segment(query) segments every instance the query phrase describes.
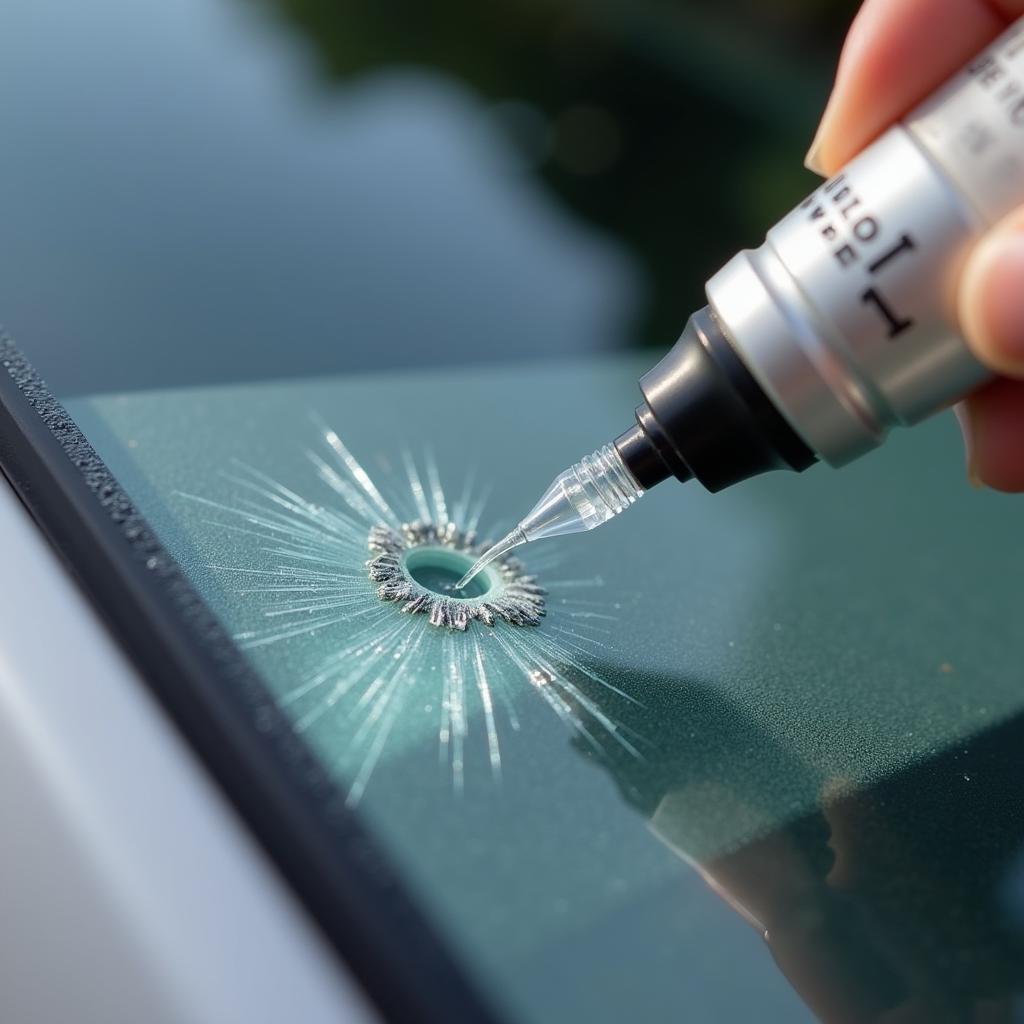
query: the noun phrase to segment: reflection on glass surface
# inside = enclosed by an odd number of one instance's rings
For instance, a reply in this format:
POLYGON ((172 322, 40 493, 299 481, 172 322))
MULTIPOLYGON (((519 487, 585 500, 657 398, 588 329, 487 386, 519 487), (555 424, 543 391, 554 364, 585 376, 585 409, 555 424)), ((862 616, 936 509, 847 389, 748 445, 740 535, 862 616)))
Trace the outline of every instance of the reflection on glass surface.
POLYGON ((4 245, 0 250, 0 318, 59 395, 406 365, 492 361, 606 349, 641 342, 667 348, 700 298, 702 283, 736 248, 758 242, 765 228, 806 191, 812 178, 799 167, 853 0, 779 4, 622 1, 598 4, 504 0, 478 8, 461 0, 399 3, 249 0, 103 0, 71 5, 52 0, 11 0, 0 6, 0 118, 4 126, 4 245))
POLYGON ((428 516, 439 517, 432 465, 453 518, 477 516, 471 496, 492 490, 480 522, 490 535, 556 472, 618 429, 648 355, 522 369, 514 361, 670 343, 699 299, 704 278, 808 189, 800 165, 854 1, 655 0, 337 3, 332 0, 10 1, 0 5, 0 193, 7 197, 0 261, 0 319, 62 398, 72 414, 211 605, 237 635, 310 746, 342 783, 446 940, 512 1020, 1003 1021, 1021 1013, 1024 853, 1020 757, 1022 734, 1019 502, 966 491, 948 424, 926 426, 838 476, 820 467, 801 479, 757 480, 718 497, 667 488, 600 533, 524 554, 548 594, 539 627, 477 621, 453 634, 378 598, 363 564, 378 505, 337 460, 310 411, 337 430, 406 519, 424 517, 400 454, 415 452, 428 516), (323 379, 240 389, 192 386, 306 375, 323 379), (445 372, 349 376, 399 366, 449 367, 445 372), (562 410, 557 437, 536 409, 562 410), (486 373, 452 368, 498 360, 508 365, 486 373))
POLYGON ((714 497, 693 488, 653 494, 626 519, 575 542, 525 550, 526 565, 546 587, 549 613, 537 628, 473 622, 465 632, 443 630, 378 598, 362 564, 365 525, 340 525, 362 501, 371 520, 388 518, 310 413, 320 416, 359 459, 397 520, 438 516, 437 482, 450 517, 472 516, 461 489, 468 466, 494 491, 480 522, 498 533, 502 513, 598 435, 629 399, 640 360, 619 359, 539 369, 395 375, 101 397, 73 401, 71 411, 220 616, 234 630, 311 747, 358 800, 358 812, 384 842, 447 941, 513 1020, 674 1019, 684 1006, 694 1020, 957 1021, 1015 1009, 1021 982, 1021 792, 1016 756, 1022 709, 1019 668, 1024 647, 1013 609, 1024 553, 1015 541, 1018 503, 964 489, 950 423, 925 426, 841 474, 818 468, 802 478, 764 478, 714 497), (540 652, 567 685, 551 687, 573 714, 563 716, 522 668, 540 652), (564 436, 550 439, 544 423, 522 415, 521 394, 566 411, 564 436), (267 595, 264 572, 337 590, 267 595), (434 452, 410 481, 401 452, 427 437, 434 452), (311 560, 326 524, 333 524, 340 542, 322 564, 311 560), (476 648, 484 652, 487 688, 478 686, 476 648), (450 683, 459 677, 470 683, 455 699, 450 683))

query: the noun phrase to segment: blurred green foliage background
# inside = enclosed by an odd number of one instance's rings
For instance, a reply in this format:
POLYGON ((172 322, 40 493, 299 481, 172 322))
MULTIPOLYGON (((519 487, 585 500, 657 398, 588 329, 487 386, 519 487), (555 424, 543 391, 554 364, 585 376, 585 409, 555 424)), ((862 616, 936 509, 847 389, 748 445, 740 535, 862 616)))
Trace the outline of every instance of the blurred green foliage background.
POLYGON ((813 186, 814 179, 800 164, 829 91, 842 39, 859 4, 856 0, 539 0, 244 0, 291 27, 314 55, 322 85, 342 89, 360 76, 398 65, 427 69, 454 78, 493 105, 494 116, 531 169, 568 208, 625 244, 640 261, 649 283, 645 314, 633 337, 663 347, 702 299, 702 282, 738 249, 758 244, 767 228, 813 186))
POLYGON ((0 248, 0 318, 59 394, 585 355, 638 344, 668 348, 703 297, 703 283, 738 249, 760 244, 767 228, 811 189, 815 178, 800 165, 825 102, 855 0, 174 0, 12 1, 0 3, 0 116, 5 138, 0 173, 5 245, 0 248))

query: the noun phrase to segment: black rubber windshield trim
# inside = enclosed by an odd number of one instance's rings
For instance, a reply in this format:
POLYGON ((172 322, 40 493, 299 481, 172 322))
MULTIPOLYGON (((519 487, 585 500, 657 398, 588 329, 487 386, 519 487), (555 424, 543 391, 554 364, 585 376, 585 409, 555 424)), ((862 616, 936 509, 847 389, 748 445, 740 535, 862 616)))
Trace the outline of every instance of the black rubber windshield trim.
POLYGON ((70 416, 9 338, 0 335, 0 469, 178 728, 256 836, 384 1018, 398 1022, 497 1021, 496 1014, 471 983, 404 888, 402 878, 294 731, 250 664, 159 541, 70 416))

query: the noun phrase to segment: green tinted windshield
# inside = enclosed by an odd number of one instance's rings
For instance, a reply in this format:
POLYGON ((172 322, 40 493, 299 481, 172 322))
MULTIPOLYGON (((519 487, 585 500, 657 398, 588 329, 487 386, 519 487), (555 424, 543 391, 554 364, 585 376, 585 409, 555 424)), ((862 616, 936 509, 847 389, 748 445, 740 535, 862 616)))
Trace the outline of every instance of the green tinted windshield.
POLYGON ((536 545, 466 602, 493 609, 458 631, 431 622, 431 594, 441 597, 473 545, 465 534, 478 525, 481 539, 503 533, 557 471, 617 433, 645 362, 625 358, 536 369, 395 375, 107 396, 70 402, 72 414, 263 675, 276 700, 391 854, 445 939, 512 1019, 535 1021, 654 1019, 794 1021, 849 1008, 931 1007, 930 1020, 956 1020, 977 1002, 1008 1000, 1020 984, 1019 762, 1024 646, 1016 594, 1024 569, 1018 501, 967 489, 949 418, 920 428, 854 467, 759 479, 717 496, 668 483, 596 533, 536 545), (545 591, 540 625, 516 624, 500 610, 529 577, 545 591))

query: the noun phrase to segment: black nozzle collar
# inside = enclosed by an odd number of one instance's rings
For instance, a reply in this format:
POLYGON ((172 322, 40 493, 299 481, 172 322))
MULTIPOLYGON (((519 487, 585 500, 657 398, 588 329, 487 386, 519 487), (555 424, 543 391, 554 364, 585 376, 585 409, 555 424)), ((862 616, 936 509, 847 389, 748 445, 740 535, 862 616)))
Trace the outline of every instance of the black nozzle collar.
POLYGON ((614 445, 639 484, 646 490, 672 475, 683 482, 694 477, 713 493, 756 474, 775 469, 802 471, 817 461, 814 453, 794 431, 741 360, 709 307, 694 313, 674 348, 639 381, 644 400, 636 411, 636 424, 618 438, 614 445))

